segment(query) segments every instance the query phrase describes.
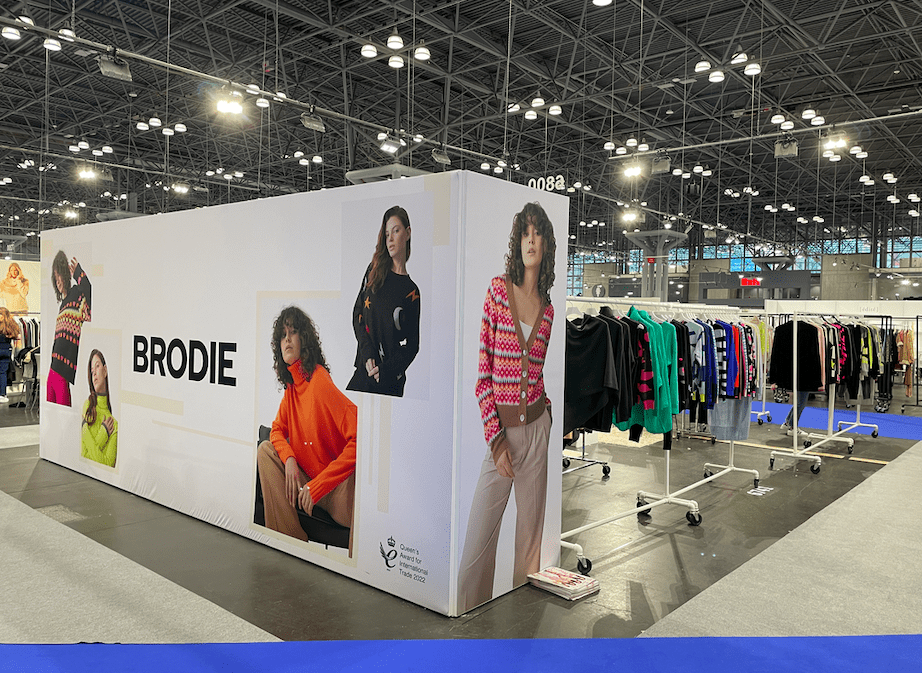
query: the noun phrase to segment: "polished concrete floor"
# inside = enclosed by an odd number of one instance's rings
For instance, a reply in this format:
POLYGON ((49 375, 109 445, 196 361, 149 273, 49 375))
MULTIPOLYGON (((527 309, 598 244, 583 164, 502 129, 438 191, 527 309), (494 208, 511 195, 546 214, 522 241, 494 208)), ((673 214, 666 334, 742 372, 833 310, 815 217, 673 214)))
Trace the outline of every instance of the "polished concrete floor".
MULTIPOLYGON (((825 447, 821 474, 812 474, 804 461, 779 460, 769 472, 769 447, 791 447, 791 439, 783 436, 777 424, 753 425, 748 445, 737 444, 735 465, 759 469, 764 495, 753 494, 751 475, 731 473, 684 496, 697 500, 703 519, 701 526, 688 525, 683 507, 668 505, 654 509, 651 516, 631 515, 576 536, 603 587, 598 594, 572 604, 527 585, 459 618, 449 619, 287 555, 42 460, 35 444, 0 449, 0 489, 36 509, 58 504, 77 516, 64 524, 284 640, 344 639, 633 637, 778 540, 911 446, 913 441, 857 436, 852 456, 841 447, 825 447)), ((661 444, 633 445, 614 435, 589 445, 590 454, 609 462, 612 474, 606 479, 597 465, 563 476, 563 531, 633 508, 638 490, 663 491, 666 465, 661 444)), ((724 463, 729 445, 685 437, 675 441, 669 466, 672 491, 702 478, 704 462, 724 463)), ((3 407, 0 411, 0 429, 37 424, 37 413, 3 407)), ((561 559, 563 567, 576 567, 576 554, 565 550, 561 559)), ((922 409, 908 408, 906 415, 922 415, 922 409)))

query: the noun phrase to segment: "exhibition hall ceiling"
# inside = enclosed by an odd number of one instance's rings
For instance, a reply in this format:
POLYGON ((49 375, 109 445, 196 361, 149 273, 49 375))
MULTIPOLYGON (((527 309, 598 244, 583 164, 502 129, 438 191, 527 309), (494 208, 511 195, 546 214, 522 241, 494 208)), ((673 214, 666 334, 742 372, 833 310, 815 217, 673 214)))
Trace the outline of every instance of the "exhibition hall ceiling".
POLYGON ((26 255, 37 254, 34 232, 118 215, 122 211, 157 213, 351 184, 346 173, 398 163, 425 172, 464 169, 490 172, 495 178, 572 191, 569 230, 571 250, 624 251, 624 228, 686 230, 692 243, 758 242, 763 253, 794 251, 820 239, 904 236, 918 226, 917 205, 909 196, 922 191, 922 3, 896 0, 664 1, 622 0, 601 7, 588 0, 403 0, 395 2, 284 0, 49 0, 4 3, 0 16, 0 198, 0 240, 26 255), (101 73, 100 56, 106 51, 121 63, 122 80, 101 73), (50 51, 42 43, 66 27, 78 38, 50 51), (398 139, 396 154, 381 151, 382 132, 398 139), (636 207, 640 219, 625 225, 620 204, 636 207), (311 105, 325 132, 301 123, 311 105), (241 103, 241 114, 217 111, 218 100, 241 103), (841 136, 843 143, 824 158, 826 141, 841 136), (419 46, 429 50, 429 60, 415 59, 419 46), (624 170, 637 165, 641 175, 628 178, 624 170), (395 31, 404 47, 387 46, 395 31), (78 176, 89 168, 98 176, 92 181, 78 176), (26 11, 35 27, 16 21, 26 11), (388 65, 400 55, 403 68, 388 65), (21 39, 5 38, 14 27, 21 39))

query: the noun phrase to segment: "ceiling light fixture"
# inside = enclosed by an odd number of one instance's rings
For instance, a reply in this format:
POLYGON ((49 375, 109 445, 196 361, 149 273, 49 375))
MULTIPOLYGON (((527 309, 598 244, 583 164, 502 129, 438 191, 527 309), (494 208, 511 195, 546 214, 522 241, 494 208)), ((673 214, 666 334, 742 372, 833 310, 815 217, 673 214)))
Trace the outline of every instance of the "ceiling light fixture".
POLYGON ((817 115, 810 119, 811 125, 818 126, 825 124, 825 117, 821 115, 817 115))
POLYGON ((159 117, 153 116, 155 117, 151 117, 148 121, 149 126, 154 128, 162 126, 162 122, 159 117))
POLYGON ((745 66, 744 70, 744 74, 748 76, 755 76, 761 73, 761 67, 759 63, 755 62, 750 62, 745 66))
POLYGON ((562 107, 558 104, 552 104, 548 110, 548 114, 555 116, 562 115, 562 107))
POLYGON ((530 109, 526 111, 524 116, 526 120, 533 120, 537 119, 537 113, 534 109, 530 109))
POLYGON ((386 134, 383 140, 382 139, 379 146, 382 151, 390 154, 394 154, 399 150, 401 146, 399 138, 390 134, 386 134))
POLYGON ((241 114, 243 110, 242 104, 240 100, 241 96, 240 92, 236 91, 231 91, 219 97, 217 101, 216 108, 218 112, 230 114, 241 114))
POLYGON ((43 42, 43 46, 46 50, 51 51, 61 51, 62 46, 59 40, 55 38, 47 37, 43 42))
POLYGON ((782 124, 785 120, 785 116, 780 113, 774 113, 770 119, 770 123, 778 125, 782 124))
POLYGON ((390 56, 388 60, 388 65, 395 69, 399 69, 404 67, 404 60, 402 56, 396 54, 390 56))
POLYGON ((137 130, 144 131, 149 130, 150 127, 148 123, 144 121, 138 121, 136 125, 137 130))
POLYGON ((710 72, 708 76, 708 80, 713 83, 718 83, 724 81, 725 77, 723 71, 719 70, 715 70, 710 72))
POLYGON ((266 98, 260 97, 255 100, 255 105, 260 108, 268 108, 270 104, 266 98))
POLYGON ((302 125, 307 128, 323 134, 326 130, 324 122, 322 118, 314 114, 314 108, 312 106, 309 112, 305 112, 300 115, 300 120, 302 125))
POLYGON ((545 103, 545 100, 541 96, 538 92, 531 102, 531 107, 536 108, 542 107, 545 103))
POLYGON ((707 60, 702 60, 697 62, 694 68, 695 73, 700 73, 711 69, 711 63, 707 60))
POLYGON ((431 153, 431 155, 434 161, 442 165, 451 165, 451 160, 444 148, 434 148, 431 153))
POLYGON ((783 130, 792 130, 794 127, 794 122, 791 120, 784 120, 780 125, 780 129, 783 130))
POLYGON ((431 58, 431 54, 430 50, 426 47, 424 41, 421 41, 419 46, 415 49, 414 54, 414 58, 421 61, 427 61, 431 58))
POLYGON ((808 107, 802 111, 801 116, 803 120, 807 121, 811 120, 817 116, 816 110, 812 108, 808 107))
POLYGON ((361 48, 360 52, 363 57, 368 58, 373 58, 377 56, 377 49, 374 44, 369 43, 365 43, 361 48))
POLYGON ((386 44, 388 48, 396 50, 402 49, 404 45, 403 39, 399 35, 397 30, 395 27, 393 34, 388 37, 386 44))
POLYGON ((4 26, 2 29, 2 37, 11 40, 17 40, 21 39, 21 35, 19 30, 12 26, 4 26))
POLYGON ((98 57, 97 64, 102 75, 115 79, 123 81, 132 82, 132 76, 127 62, 113 55, 103 54, 98 57))
POLYGON ((184 133, 188 130, 187 129, 186 125, 183 123, 176 123, 174 126, 174 130, 179 133, 184 133))

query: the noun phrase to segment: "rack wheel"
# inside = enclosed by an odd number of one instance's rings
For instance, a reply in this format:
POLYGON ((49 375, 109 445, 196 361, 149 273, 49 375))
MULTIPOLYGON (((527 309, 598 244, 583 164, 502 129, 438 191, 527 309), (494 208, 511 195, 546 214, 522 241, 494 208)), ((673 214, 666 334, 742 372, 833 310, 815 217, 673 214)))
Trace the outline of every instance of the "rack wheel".
MULTIPOLYGON (((651 517, 650 510, 646 510, 638 513, 638 517, 644 517, 642 516, 651 517)), ((641 500, 637 500, 637 506, 638 508, 646 506, 648 502, 641 500)))
POLYGON ((871 434, 872 438, 877 438, 878 436, 878 432, 877 430, 873 430, 871 434))
POLYGON ((810 470, 813 474, 819 474, 821 467, 819 464, 815 464, 811 465, 810 470))
POLYGON ((775 461, 774 458, 770 458, 769 469, 772 470, 774 469, 774 465, 775 461))
POLYGON ((901 405, 901 413, 905 413, 905 405, 901 405))
POLYGON ((608 477, 611 473, 611 469, 609 465, 603 465, 602 468, 602 472, 604 477, 608 477))
POLYGON ((758 488, 759 484, 759 478, 754 478, 753 481, 753 486, 754 488, 758 488))
POLYGON ((563 458, 562 463, 564 469, 571 467, 570 466, 570 460, 567 458, 563 458))
POLYGON ((580 574, 587 575, 591 571, 592 567, 592 563, 590 559, 586 558, 587 559, 578 559, 577 569, 580 574))
POLYGON ((700 513, 696 514, 689 511, 686 514, 686 518, 690 525, 695 526, 699 526, 702 522, 703 519, 700 513))
POLYGON ((812 447, 812 442, 808 440, 803 443, 804 448, 809 448, 811 445, 812 447))
POLYGON ((771 423, 772 422, 772 418, 771 415, 768 415, 767 418, 767 422, 771 423))
POLYGON ((854 449, 853 445, 849 444, 848 446, 847 444, 847 450, 848 454, 853 454, 854 450, 854 449))
POLYGON ((714 437, 712 437, 710 441, 713 446, 716 442, 716 438, 714 437))
POLYGON ((759 426, 763 425, 763 419, 761 417, 757 419, 757 422, 759 426))
POLYGON ((709 469, 705 469, 704 472, 704 478, 709 478, 714 475, 713 474, 709 469))

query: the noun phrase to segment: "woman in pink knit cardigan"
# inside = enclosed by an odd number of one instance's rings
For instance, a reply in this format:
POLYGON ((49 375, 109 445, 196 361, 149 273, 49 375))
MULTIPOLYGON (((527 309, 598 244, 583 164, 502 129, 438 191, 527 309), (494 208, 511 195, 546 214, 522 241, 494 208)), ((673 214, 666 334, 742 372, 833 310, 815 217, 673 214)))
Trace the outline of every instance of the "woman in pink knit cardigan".
POLYGON ((516 517, 513 586, 526 583, 528 574, 540 570, 541 539, 544 523, 547 482, 548 443, 551 425, 550 402, 545 395, 543 367, 555 314, 549 295, 554 279, 556 244, 551 222, 540 204, 530 203, 514 216, 505 274, 492 279, 483 307, 476 391, 488 447, 474 495, 460 567, 458 601, 459 613, 465 612, 492 598, 499 527, 511 492, 515 490, 516 517))

